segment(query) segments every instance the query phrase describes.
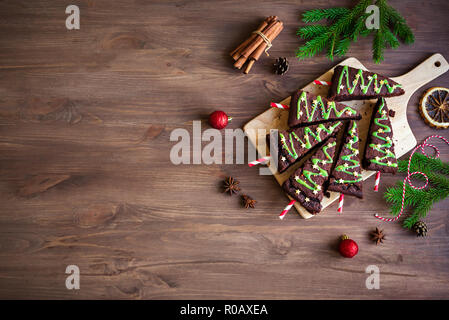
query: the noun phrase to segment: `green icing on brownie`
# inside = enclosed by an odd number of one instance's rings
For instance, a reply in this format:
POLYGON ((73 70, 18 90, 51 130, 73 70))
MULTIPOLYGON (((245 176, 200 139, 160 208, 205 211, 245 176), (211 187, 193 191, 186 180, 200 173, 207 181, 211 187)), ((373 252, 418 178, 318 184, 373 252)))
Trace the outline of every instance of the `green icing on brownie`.
POLYGON ((327 177, 328 175, 328 171, 321 168, 319 164, 333 164, 333 159, 329 154, 327 150, 330 148, 335 147, 336 143, 337 142, 333 141, 324 146, 322 150, 326 158, 326 159, 322 160, 317 158, 311 158, 312 164, 313 169, 320 171, 318 172, 314 172, 307 170, 303 170, 302 175, 305 179, 303 179, 299 176, 295 176, 294 178, 296 182, 313 191, 314 195, 321 191, 322 186, 317 184, 313 179, 314 176, 318 176, 327 177))
POLYGON ((328 101, 327 105, 323 102, 322 97, 318 95, 315 100, 314 99, 310 108, 307 98, 307 92, 303 91, 301 95, 298 99, 297 106, 297 119, 299 120, 305 111, 307 117, 306 121, 309 122, 313 121, 313 117, 317 110, 321 111, 322 118, 325 120, 328 120, 332 111, 334 111, 337 118, 340 118, 344 113, 348 113, 353 115, 357 114, 357 111, 350 107, 346 106, 340 111, 338 110, 334 101, 328 101))
POLYGON ((393 145, 392 139, 389 137, 384 137, 380 134, 385 133, 389 133, 392 131, 390 126, 381 123, 380 121, 384 121, 388 119, 387 111, 385 107, 385 101, 382 97, 380 105, 378 107, 377 113, 381 114, 381 117, 375 117, 374 122, 377 126, 382 127, 372 133, 373 136, 385 142, 382 144, 369 144, 369 147, 385 155, 381 157, 375 157, 374 159, 370 159, 371 162, 381 166, 396 167, 398 166, 396 162, 392 162, 388 159, 396 159, 395 154, 390 150, 393 145))
POLYGON ((348 66, 344 66, 340 74, 339 81, 337 87, 337 94, 340 94, 341 90, 343 90, 344 86, 343 82, 346 77, 346 88, 351 95, 355 90, 358 84, 365 95, 372 84, 375 93, 379 94, 384 86, 384 84, 390 94, 397 88, 403 87, 399 84, 390 85, 386 79, 378 81, 378 75, 373 73, 373 76, 368 76, 368 82, 369 83, 365 84, 365 80, 363 76, 363 70, 359 69, 354 79, 349 79, 349 71, 348 66))

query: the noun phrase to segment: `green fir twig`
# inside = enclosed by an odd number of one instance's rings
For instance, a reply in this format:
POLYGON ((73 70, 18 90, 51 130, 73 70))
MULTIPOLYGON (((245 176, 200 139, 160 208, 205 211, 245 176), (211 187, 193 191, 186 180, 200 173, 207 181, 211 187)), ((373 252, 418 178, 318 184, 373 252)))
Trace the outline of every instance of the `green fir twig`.
POLYGON ((302 19, 303 22, 310 23, 316 22, 324 19, 333 20, 339 19, 344 16, 348 14, 350 11, 349 9, 342 7, 336 7, 338 8, 320 9, 316 9, 307 11, 303 14, 302 19))
MULTIPOLYGON (((449 163, 443 162, 439 159, 428 158, 424 155, 419 153, 415 153, 410 164, 410 172, 422 172, 427 175, 429 182, 429 186, 424 189, 420 190, 413 189, 407 184, 405 189, 404 208, 411 207, 412 209, 410 216, 404 219, 403 226, 409 229, 419 220, 426 217, 432 208, 434 204, 449 197, 449 167, 449 163)), ((388 188, 383 197, 391 204, 390 210, 390 214, 395 215, 399 214, 402 202, 403 182, 399 180, 395 187, 388 188)), ((398 161, 398 172, 407 172, 408 164, 408 159, 398 161)), ((414 175, 411 179, 425 180, 424 176, 420 175, 414 175)))
POLYGON ((310 58, 325 50, 329 59, 332 60, 336 56, 342 56, 346 54, 352 42, 356 42, 360 36, 366 36, 374 32, 373 43, 373 59, 377 64, 384 60, 384 50, 388 47, 395 49, 400 46, 399 37, 404 43, 409 44, 414 42, 414 37, 410 28, 403 17, 392 7, 387 4, 387 0, 379 0, 375 1, 375 5, 379 7, 380 21, 379 29, 366 29, 366 19, 372 14, 365 12, 367 7, 372 3, 372 0, 361 0, 351 9, 341 7, 324 9, 315 9, 304 12, 302 16, 302 21, 306 23, 314 23, 324 20, 330 21, 330 25, 318 24, 311 24, 298 28, 297 35, 307 41, 297 49, 296 55, 299 60, 310 58))

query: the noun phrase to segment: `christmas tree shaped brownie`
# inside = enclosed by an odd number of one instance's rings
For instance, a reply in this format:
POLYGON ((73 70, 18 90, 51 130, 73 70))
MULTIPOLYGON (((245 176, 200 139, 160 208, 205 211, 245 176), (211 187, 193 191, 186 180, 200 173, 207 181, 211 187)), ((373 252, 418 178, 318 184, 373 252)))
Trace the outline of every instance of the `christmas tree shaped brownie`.
POLYGON ((331 174, 328 190, 355 196, 359 198, 363 198, 362 187, 362 178, 360 162, 359 147, 359 141, 358 130, 356 121, 350 121, 344 138, 344 142, 340 151, 336 165, 331 174))
POLYGON ((392 140, 393 136, 393 132, 390 121, 388 108, 384 98, 380 98, 377 102, 373 112, 365 153, 364 162, 364 167, 369 170, 379 171, 386 173, 396 173, 398 169, 397 161, 394 150, 394 144, 392 140))
POLYGON ((313 214, 319 213, 322 208, 321 201, 323 198, 323 185, 328 179, 331 168, 336 147, 336 141, 335 137, 332 137, 307 160, 303 166, 294 172, 292 176, 283 183, 283 188, 289 195, 300 203, 306 209, 313 214))
POLYGON ((287 130, 285 131, 279 131, 278 136, 278 171, 283 172, 293 164, 297 162, 304 155, 317 145, 327 140, 330 136, 334 134, 344 125, 340 122, 334 122, 287 130))
POLYGON ((354 109, 343 104, 328 100, 318 95, 318 96, 312 94, 305 91, 299 91, 293 95, 291 99, 288 123, 289 127, 306 126, 332 121, 355 119, 360 119, 361 117, 359 113, 354 109))
POLYGON ((384 97, 398 96, 404 94, 405 92, 400 84, 386 77, 370 72, 346 66, 337 66, 334 70, 334 74, 332 79, 332 83, 329 92, 329 99, 337 101, 356 100, 363 100, 384 97))

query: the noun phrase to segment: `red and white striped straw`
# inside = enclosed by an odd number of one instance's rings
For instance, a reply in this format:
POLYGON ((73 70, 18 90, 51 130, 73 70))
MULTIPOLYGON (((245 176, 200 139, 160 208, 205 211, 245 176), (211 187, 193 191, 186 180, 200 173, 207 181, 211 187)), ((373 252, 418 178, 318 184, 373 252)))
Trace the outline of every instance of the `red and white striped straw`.
POLYGON ((406 185, 407 182, 410 186, 410 187, 416 190, 420 190, 425 188, 428 184, 428 178, 426 174, 418 171, 410 173, 411 160, 414 153, 420 148, 422 154, 429 158, 433 158, 434 159, 439 158, 440 153, 438 148, 435 146, 426 142, 433 137, 441 139, 449 145, 449 141, 445 138, 441 136, 437 135, 432 135, 425 139, 424 142, 416 147, 415 148, 410 155, 408 165, 407 172, 407 176, 404 178, 403 183, 402 199, 401 210, 397 216, 393 218, 388 218, 380 217, 376 212, 375 217, 383 221, 388 222, 397 221, 403 213, 404 208, 406 185), (417 187, 413 185, 410 179, 413 175, 421 175, 425 178, 426 182, 423 187, 417 187), (430 156, 425 152, 424 147, 429 147, 433 148, 436 153, 437 154, 433 157, 430 156))
POLYGON ((374 188, 374 192, 378 192, 379 187, 380 179, 381 172, 379 171, 377 171, 376 176, 376 178, 374 188))
MULTIPOLYGON (((282 104, 278 103, 271 102, 270 105, 270 106, 274 108, 285 109, 289 109, 289 106, 287 105, 282 104)), ((331 86, 331 82, 319 80, 314 80, 313 83, 317 85, 331 86)))
POLYGON ((256 160, 249 162, 249 167, 252 167, 259 164, 264 163, 270 160, 270 156, 267 156, 260 158, 256 160))
POLYGON ((279 216, 280 219, 282 220, 287 213, 293 206, 296 201, 297 200, 291 200, 289 203, 281 213, 279 216))
POLYGON ((343 209, 344 199, 344 195, 345 194, 341 193, 339 198, 339 202, 337 211, 338 213, 342 213, 343 209))
POLYGON ((289 109, 289 106, 287 105, 285 105, 278 103, 271 102, 270 106, 274 108, 285 109, 289 109))
POLYGON ((319 80, 314 80, 313 83, 319 85, 330 86, 331 84, 331 82, 319 80))

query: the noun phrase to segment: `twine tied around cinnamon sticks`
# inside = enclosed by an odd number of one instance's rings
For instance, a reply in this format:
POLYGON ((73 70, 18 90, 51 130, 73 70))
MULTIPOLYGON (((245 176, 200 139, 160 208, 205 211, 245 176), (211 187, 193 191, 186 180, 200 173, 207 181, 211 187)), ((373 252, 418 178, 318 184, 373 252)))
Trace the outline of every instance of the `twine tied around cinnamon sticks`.
POLYGON ((272 46, 272 44, 270 40, 261 32, 256 30, 257 31, 253 31, 253 33, 254 33, 262 37, 262 38, 265 42, 267 45, 266 50, 265 48, 265 53, 268 57, 269 56, 268 51, 272 46))
POLYGON ((256 30, 252 32, 249 38, 247 39, 234 50, 230 54, 235 61, 234 67, 240 70, 247 61, 248 63, 244 71, 245 74, 248 74, 254 63, 259 59, 264 51, 269 56, 267 51, 271 48, 273 40, 276 38, 283 29, 283 23, 279 20, 277 16, 269 16, 262 22, 256 30))

